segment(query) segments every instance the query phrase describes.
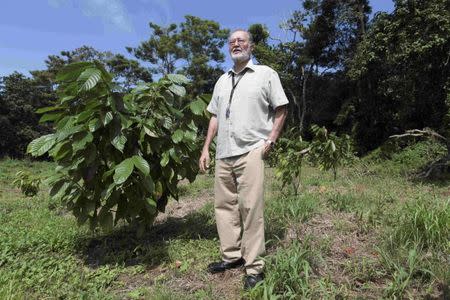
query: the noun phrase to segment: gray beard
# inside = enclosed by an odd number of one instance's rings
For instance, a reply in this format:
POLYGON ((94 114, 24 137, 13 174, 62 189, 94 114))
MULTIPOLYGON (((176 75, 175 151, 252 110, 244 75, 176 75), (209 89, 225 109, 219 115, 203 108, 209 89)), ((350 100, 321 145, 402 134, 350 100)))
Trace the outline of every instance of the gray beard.
POLYGON ((231 55, 231 57, 234 63, 239 63, 247 61, 250 59, 250 54, 246 52, 243 52, 239 55, 234 55, 236 56, 231 55))

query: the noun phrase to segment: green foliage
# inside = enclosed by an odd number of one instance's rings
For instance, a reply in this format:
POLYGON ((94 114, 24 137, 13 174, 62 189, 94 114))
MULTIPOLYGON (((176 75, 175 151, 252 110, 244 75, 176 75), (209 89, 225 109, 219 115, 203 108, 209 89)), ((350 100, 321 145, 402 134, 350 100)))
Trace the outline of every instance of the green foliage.
MULTIPOLYGON (((241 296, 252 299, 264 299, 264 290, 268 298, 292 299, 403 298, 420 299, 430 297, 443 297, 443 289, 450 280, 448 249, 445 238, 448 233, 448 185, 413 181, 395 171, 400 163, 388 160, 366 161, 362 159, 342 169, 337 180, 333 181, 331 175, 305 164, 302 176, 306 187, 298 197, 289 191, 283 196, 280 182, 272 180, 272 169, 267 170, 265 222, 268 254, 266 258, 267 284, 241 296)), ((111 233, 90 232, 87 226, 76 226, 76 220, 64 210, 48 210, 51 199, 42 193, 37 194, 37 201, 30 201, 13 188, 12 183, 16 169, 24 170, 42 178, 48 177, 55 172, 56 163, 21 161, 7 159, 0 161, 0 242, 0 298, 10 299, 25 298, 91 298, 102 299, 131 298, 174 297, 190 299, 240 299, 243 283, 236 277, 232 283, 212 280, 205 267, 219 256, 212 200, 213 177, 206 175, 198 176, 193 185, 183 180, 180 195, 183 199, 167 208, 170 215, 138 238, 135 234, 136 227, 118 226, 111 233), (186 284, 200 286, 195 291, 185 290, 186 284), (146 283, 136 287, 135 281, 146 283), (209 202, 198 210, 203 201, 209 202)), ((398 151, 397 155, 403 164, 417 164, 416 159, 426 160, 425 142, 398 151), (413 159, 400 159, 403 150, 413 159)), ((140 172, 133 161, 133 172, 140 172)))
POLYGON ((412 283, 413 277, 420 273, 426 273, 430 271, 426 270, 421 270, 418 265, 420 259, 419 255, 421 251, 415 246, 408 251, 407 252, 407 258, 405 266, 398 262, 394 259, 382 251, 380 253, 384 262, 389 268, 393 270, 392 280, 386 289, 385 294, 387 297, 396 299, 398 298, 402 298, 407 287, 412 283))
POLYGON ((26 77, 19 73, 14 73, 8 76, 0 77, 0 158, 6 156, 20 158, 24 156, 26 151, 26 145, 32 140, 39 136, 50 132, 50 127, 44 124, 39 124, 39 117, 35 114, 35 110, 44 106, 50 105, 56 98, 50 86, 43 85, 39 80, 26 77))
POLYGON ((39 156, 47 153, 58 164, 57 173, 50 181, 51 186, 50 195, 59 198, 75 216, 80 224, 89 221, 91 228, 101 227, 108 231, 123 218, 127 222, 140 224, 140 233, 144 231, 145 226, 151 224, 159 211, 163 211, 170 196, 178 199, 177 182, 185 177, 191 182, 196 178, 198 147, 196 142, 197 130, 194 120, 203 117, 206 104, 201 98, 179 110, 176 105, 184 95, 184 87, 178 84, 188 82, 180 75, 164 77, 158 83, 142 84, 126 95, 115 91, 111 76, 100 63, 81 62, 67 65, 58 75, 60 100, 58 104, 37 111, 44 114, 40 120, 54 121, 55 133, 43 136, 31 142, 28 147, 28 152, 34 156, 39 156))
POLYGON ((269 37, 269 33, 268 29, 265 25, 261 24, 253 24, 249 27, 248 31, 252 34, 253 43, 257 45, 267 45, 267 41, 269 37))
POLYGON ((268 203, 265 212, 267 219, 266 225, 269 229, 275 225, 286 229, 291 228, 300 222, 303 223, 307 221, 317 214, 320 208, 320 202, 314 195, 307 193, 303 193, 299 195, 288 194, 290 195, 280 197, 277 201, 272 201, 268 203))
POLYGON ((191 15, 185 15, 185 21, 178 24, 171 24, 167 26, 163 26, 150 22, 149 26, 152 31, 148 40, 144 41, 137 47, 127 47, 127 50, 137 58, 151 63, 152 67, 151 71, 155 74, 160 74, 165 75, 173 73, 181 73, 192 80, 191 84, 188 88, 188 94, 193 95, 198 95, 211 92, 217 79, 223 72, 219 64, 224 62, 224 55, 221 50, 225 44, 228 33, 227 29, 221 29, 219 24, 215 21, 202 19, 191 15))
POLYGON ((430 204, 426 202, 412 202, 407 204, 398 212, 397 221, 390 238, 392 244, 410 245, 414 244, 424 249, 431 248, 440 249, 450 251, 450 245, 449 241, 450 233, 450 200, 439 204, 435 203, 430 204))
POLYGON ((305 156, 315 165, 318 165, 320 170, 332 170, 336 180, 338 168, 350 160, 353 156, 350 137, 346 135, 339 137, 332 133, 328 133, 327 128, 313 125, 311 129, 314 135, 313 140, 309 143, 303 140, 299 133, 294 129, 289 130, 287 138, 280 138, 272 159, 276 160, 276 168, 275 175, 282 183, 282 188, 291 183, 295 196, 300 188, 302 168, 305 156))
POLYGON ((368 0, 358 1, 308 0, 300 3, 301 8, 293 12, 289 18, 280 25, 289 33, 292 39, 279 41, 278 43, 267 43, 269 35, 267 30, 263 24, 252 24, 248 30, 254 35, 256 45, 253 53, 258 62, 272 67, 279 73, 283 86, 290 101, 289 106, 290 113, 287 124, 300 128, 301 133, 313 123, 323 124, 328 127, 332 126, 340 108, 345 103, 354 95, 355 89, 344 75, 344 71, 348 68, 348 62, 354 55, 357 45, 360 41, 366 29, 371 9, 368 0), (319 69, 325 70, 319 74, 319 69))
POLYGON ((282 183, 282 188, 289 184, 292 186, 295 195, 297 194, 301 183, 301 178, 302 166, 305 154, 309 151, 308 149, 309 143, 303 140, 301 136, 291 129, 292 130, 288 133, 289 137, 284 137, 279 139, 273 156, 276 161, 276 168, 275 175, 282 183))
POLYGON ((16 173, 16 178, 13 182, 13 186, 14 185, 21 189, 21 192, 25 195, 29 197, 33 197, 34 196, 39 192, 39 188, 41 183, 41 179, 32 177, 28 172, 22 171, 20 171, 16 173))
POLYGON ((348 75, 355 81, 359 95, 352 100, 353 111, 348 115, 348 119, 353 121, 353 135, 361 153, 375 148, 392 134, 401 133, 409 129, 429 127, 436 131, 444 133, 446 127, 445 120, 449 107, 446 102, 448 91, 448 79, 450 75, 448 64, 448 54, 450 50, 450 3, 445 0, 418 1, 420 0, 404 1, 395 1, 395 11, 391 14, 381 13, 375 16, 373 23, 363 41, 358 45, 358 49, 350 65, 348 75))
MULTIPOLYGON (((73 218, 57 215, 47 209, 47 197, 39 197, 37 201, 28 201, 17 194, 15 198, 5 197, 0 197, 1 206, 0 221, 2 225, 0 229, 0 243, 2 247, 0 254, 0 298, 5 299, 71 298, 94 297, 98 299, 105 299, 106 294, 105 289, 113 282, 120 272, 120 267, 102 266, 94 269, 84 265, 82 260, 73 251, 79 247, 78 241, 80 236, 88 234, 86 228, 78 228, 73 218)), ((33 169, 49 169, 50 165, 39 165, 35 162, 33 169)), ((5 191, 4 184, 1 192, 5 191)), ((28 168, 27 173, 32 169, 28 168)), ((25 164, 20 164, 22 168, 25 164)))
POLYGON ((299 297, 304 298, 308 298, 312 296, 312 291, 310 287, 310 283, 312 272, 312 268, 311 263, 313 255, 309 246, 307 243, 295 242, 284 249, 278 249, 277 253, 266 260, 266 277, 264 281, 248 294, 249 299, 294 299, 299 297))
POLYGON ((333 133, 328 133, 328 130, 324 127, 320 127, 312 124, 311 129, 314 136, 310 146, 310 160, 316 165, 318 165, 321 170, 333 170, 334 178, 336 179, 338 167, 349 161, 353 157, 351 141, 350 137, 345 134, 339 137, 333 133))
POLYGON ((47 70, 32 71, 33 77, 37 78, 46 83, 55 84, 56 76, 63 67, 75 62, 88 62, 99 61, 104 64, 108 72, 112 73, 114 77, 114 81, 121 84, 121 88, 127 90, 141 82, 148 82, 152 81, 152 76, 148 69, 140 65, 138 61, 126 58, 120 54, 114 54, 109 51, 99 51, 89 46, 84 45, 71 51, 61 51, 59 55, 49 55, 45 62, 47 67, 47 70))
POLYGON ((439 142, 430 140, 420 141, 389 140, 379 148, 371 152, 360 160, 364 163, 375 164, 378 172, 385 174, 400 174, 415 178, 425 167, 426 169, 431 162, 436 161, 446 156, 446 148, 439 142))
POLYGON ((180 23, 180 39, 181 45, 184 50, 184 59, 186 63, 181 72, 191 79, 193 83, 189 87, 188 93, 194 95, 198 95, 206 93, 211 93, 217 80, 223 73, 221 65, 225 60, 225 56, 222 50, 226 42, 229 31, 228 29, 223 29, 219 23, 215 21, 202 19, 196 16, 186 15, 184 22, 180 23))

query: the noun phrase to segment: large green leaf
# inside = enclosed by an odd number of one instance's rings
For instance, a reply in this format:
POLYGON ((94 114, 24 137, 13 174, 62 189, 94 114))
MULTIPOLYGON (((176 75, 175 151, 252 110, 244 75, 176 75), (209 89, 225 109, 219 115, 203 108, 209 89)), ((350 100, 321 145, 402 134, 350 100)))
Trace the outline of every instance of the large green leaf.
POLYGON ((77 122, 80 123, 84 122, 85 121, 90 118, 93 114, 93 111, 91 109, 85 108, 85 110, 79 114, 78 114, 77 118, 77 122))
POLYGON ((77 80, 77 81, 81 83, 80 90, 81 91, 88 91, 95 87, 100 80, 101 78, 101 72, 99 69, 93 68, 88 68, 81 73, 77 80))
POLYGON ((90 66, 92 66, 92 62, 75 62, 77 63, 72 63, 68 65, 63 67, 57 75, 56 80, 60 82, 63 81, 71 81, 76 79, 84 69, 90 66))
POLYGON ((88 127, 91 132, 94 132, 99 129, 102 125, 99 119, 95 118, 91 120, 90 120, 88 124, 88 127))
POLYGON ((132 158, 127 158, 118 165, 116 166, 115 171, 113 178, 114 182, 117 184, 121 184, 125 182, 131 174, 133 172, 134 166, 134 159, 132 158))
POLYGON ((144 124, 144 130, 145 134, 151 137, 157 138, 158 136, 148 125, 144 124))
POLYGON ((106 113, 103 119, 103 125, 105 126, 110 123, 113 119, 113 116, 112 111, 111 113, 110 111, 106 113))
POLYGON ((168 74, 167 76, 169 80, 170 80, 174 83, 180 85, 189 83, 190 81, 187 77, 181 74, 168 74))
POLYGON ((186 92, 186 89, 182 86, 174 84, 170 86, 169 85, 169 90, 176 95, 181 97, 185 96, 186 92))
POLYGON ((336 150, 336 146, 334 142, 332 141, 330 141, 332 153, 333 152, 337 151, 336 150))
POLYGON ((192 142, 196 141, 197 135, 196 131, 186 131, 184 134, 185 140, 190 141, 188 142, 192 142))
POLYGON ((198 98, 202 99, 205 103, 210 103, 212 96, 212 94, 201 94, 203 95, 199 95, 198 98))
POLYGON ((27 148, 27 153, 28 153, 34 156, 41 156, 53 147, 56 141, 55 134, 50 134, 39 137, 31 142, 30 143, 27 148))
POLYGON ((68 127, 64 129, 57 132, 57 140, 58 142, 63 140, 70 136, 83 130, 85 126, 81 125, 76 125, 78 126, 66 126, 68 127))
POLYGON ((48 112, 54 111, 57 110, 61 110, 61 107, 59 106, 50 106, 48 107, 43 107, 36 110, 36 113, 41 114, 48 112))
POLYGON ((145 175, 149 175, 150 169, 150 167, 148 163, 143 157, 136 155, 132 157, 134 161, 134 166, 138 169, 145 175))
POLYGON ((172 129, 173 123, 172 119, 169 117, 164 117, 162 120, 162 126, 167 129, 172 129))
POLYGON ((113 77, 111 73, 107 72, 103 64, 98 61, 94 61, 94 63, 97 69, 99 69, 101 71, 103 79, 105 80, 105 82, 109 84, 112 81, 113 77))
POLYGON ((123 152, 125 145, 127 141, 127 139, 124 134, 120 134, 115 137, 114 138, 111 142, 112 145, 121 152, 123 152))
POLYGON ((162 160, 161 158, 160 164, 163 168, 164 167, 168 164, 170 157, 170 156, 169 152, 164 152, 162 155, 162 160))
POLYGON ((39 123, 50 122, 58 120, 63 114, 60 112, 56 112, 54 113, 47 113, 45 114, 40 118, 39 123))
POLYGON ((190 103, 189 107, 193 114, 194 113, 196 115, 202 115, 206 107, 206 103, 202 100, 200 99, 198 99, 190 103))
POLYGON ((172 141, 177 144, 178 143, 183 140, 184 134, 184 133, 181 129, 177 129, 172 135, 172 141))
POLYGON ((61 161, 63 159, 68 158, 66 157, 72 153, 72 147, 70 141, 66 141, 64 142, 59 142, 55 148, 59 146, 60 145, 62 145, 58 151, 54 151, 53 153, 53 148, 50 152, 51 156, 57 161, 61 161))
POLYGON ((60 101, 60 104, 63 104, 72 100, 76 98, 76 97, 72 95, 73 96, 67 96, 63 97, 60 101))
POLYGON ((51 197, 54 197, 61 189, 66 182, 64 179, 62 179, 58 181, 53 183, 49 193, 51 197))
POLYGON ((181 161, 174 148, 171 148, 169 151, 170 156, 175 162, 180 163, 181 163, 181 161))
POLYGON ((72 145, 74 152, 85 148, 87 143, 91 143, 93 140, 93 135, 89 132, 83 132, 83 133, 79 139, 74 141, 72 145))

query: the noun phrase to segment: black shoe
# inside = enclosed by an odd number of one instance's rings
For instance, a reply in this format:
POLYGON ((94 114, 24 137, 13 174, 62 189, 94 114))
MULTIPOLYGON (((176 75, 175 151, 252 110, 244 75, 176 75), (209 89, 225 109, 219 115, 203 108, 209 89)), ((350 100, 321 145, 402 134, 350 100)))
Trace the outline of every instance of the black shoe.
POLYGON ((236 268, 244 266, 245 262, 246 261, 242 258, 239 258, 239 259, 233 262, 227 262, 223 261, 219 262, 215 262, 208 265, 208 271, 213 274, 223 272, 228 269, 236 268))
POLYGON ((264 279, 264 274, 262 273, 253 275, 248 275, 245 277, 244 286, 244 290, 249 290, 253 288, 260 282, 264 279))

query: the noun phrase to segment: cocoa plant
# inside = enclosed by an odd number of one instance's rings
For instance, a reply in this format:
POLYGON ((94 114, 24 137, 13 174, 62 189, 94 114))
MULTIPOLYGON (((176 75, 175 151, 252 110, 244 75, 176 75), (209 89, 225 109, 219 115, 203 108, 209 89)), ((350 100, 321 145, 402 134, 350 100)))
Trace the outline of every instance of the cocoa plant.
POLYGON ((170 74, 162 78, 157 82, 140 84, 129 93, 119 93, 120 89, 113 83, 112 77, 99 62, 82 62, 68 65, 57 75, 59 101, 55 105, 38 110, 42 115, 40 122, 50 122, 54 124, 55 132, 36 139, 29 144, 27 152, 34 156, 41 156, 46 154, 57 163, 56 174, 50 180, 50 196, 59 198, 75 216, 79 224, 89 222, 91 229, 101 227, 105 230, 109 230, 121 220, 139 225, 138 235, 142 233, 147 226, 152 224, 159 211, 163 211, 170 197, 178 199, 178 182, 186 177, 191 183, 197 175, 197 163, 201 142, 197 142, 197 130, 199 123, 205 120, 207 97, 198 97, 192 101, 182 98, 186 95, 184 85, 189 82, 184 76, 177 74, 170 74))

